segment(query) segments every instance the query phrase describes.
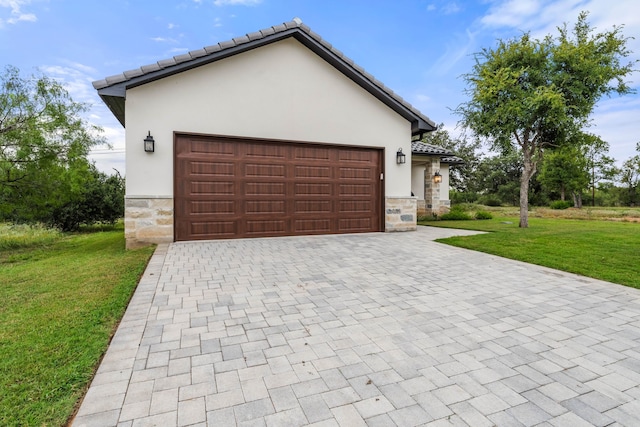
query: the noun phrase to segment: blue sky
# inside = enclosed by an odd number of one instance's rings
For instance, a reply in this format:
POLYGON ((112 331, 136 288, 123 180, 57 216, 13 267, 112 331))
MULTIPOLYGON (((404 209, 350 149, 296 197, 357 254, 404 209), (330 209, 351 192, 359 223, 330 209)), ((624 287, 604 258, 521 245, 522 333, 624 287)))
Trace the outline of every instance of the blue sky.
MULTIPOLYGON (((564 21, 572 25, 581 10, 590 10, 590 21, 598 30, 609 30, 614 25, 624 25, 624 35, 635 38, 629 41, 633 59, 640 58, 640 6, 637 0, 494 0, 470 1, 428 0, 167 0, 157 1, 115 0, 103 1, 81 0, 0 0, 0 66, 15 65, 26 75, 38 70, 64 83, 74 99, 92 105, 86 119, 103 127, 114 150, 96 149, 91 157, 101 170, 108 172, 115 168, 124 174, 124 130, 100 100, 90 82, 223 41, 299 17, 316 32, 436 122, 442 124, 455 135, 458 118, 450 111, 466 99, 461 75, 471 70, 473 55, 484 47, 493 47, 497 38, 507 39, 528 31, 538 38, 555 31, 564 21)), ((635 145, 640 139, 640 94, 602 99, 593 116, 593 125, 589 131, 600 135, 611 144, 611 153, 619 163, 635 154, 635 145)), ((631 77, 633 88, 640 88, 640 72, 631 77)))

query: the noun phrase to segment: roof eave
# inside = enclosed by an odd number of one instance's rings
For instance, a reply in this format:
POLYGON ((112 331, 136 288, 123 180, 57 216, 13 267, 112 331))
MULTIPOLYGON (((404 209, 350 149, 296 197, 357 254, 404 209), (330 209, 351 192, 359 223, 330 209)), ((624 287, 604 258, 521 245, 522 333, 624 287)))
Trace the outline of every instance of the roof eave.
POLYGON ((372 95, 411 123, 412 136, 436 130, 436 124, 425 116, 419 113, 411 106, 365 71, 357 66, 349 59, 333 48, 323 40, 318 40, 299 27, 294 27, 236 45, 199 57, 147 73, 119 82, 109 83, 109 79, 93 82, 100 96, 123 126, 125 122, 125 115, 124 100, 126 96, 126 90, 170 76, 275 42, 282 40, 289 37, 293 37, 326 61, 372 95))

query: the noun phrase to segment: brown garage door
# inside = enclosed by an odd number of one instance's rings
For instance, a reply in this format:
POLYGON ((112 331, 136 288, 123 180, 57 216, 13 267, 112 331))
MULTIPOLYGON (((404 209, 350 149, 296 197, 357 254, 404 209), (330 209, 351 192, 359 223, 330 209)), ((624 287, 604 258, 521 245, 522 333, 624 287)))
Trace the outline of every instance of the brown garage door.
POLYGON ((177 135, 175 141, 175 240, 185 240, 369 232, 381 230, 381 151, 376 149, 212 137, 177 135))

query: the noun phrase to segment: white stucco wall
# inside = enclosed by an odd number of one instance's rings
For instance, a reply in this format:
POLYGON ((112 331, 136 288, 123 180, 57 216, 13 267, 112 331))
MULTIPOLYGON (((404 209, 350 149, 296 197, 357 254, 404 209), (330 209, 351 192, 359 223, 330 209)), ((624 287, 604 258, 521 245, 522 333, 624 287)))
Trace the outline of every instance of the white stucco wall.
POLYGON ((449 199, 450 180, 449 175, 449 164, 441 163, 440 166, 440 172, 442 176, 440 199, 442 201, 448 201, 449 199))
POLYGON ((396 151, 401 147, 405 153, 410 153, 411 124, 294 39, 285 40, 128 90, 126 96, 126 172, 128 196, 172 197, 173 193, 173 131, 304 141, 362 146, 385 147, 385 196, 409 196, 411 189, 411 165, 396 165, 396 151), (155 153, 144 153, 142 142, 149 130, 155 139, 155 153))
POLYGON ((411 190, 416 198, 420 200, 424 200, 425 196, 425 190, 424 186, 425 178, 425 167, 424 163, 412 163, 412 169, 411 190))

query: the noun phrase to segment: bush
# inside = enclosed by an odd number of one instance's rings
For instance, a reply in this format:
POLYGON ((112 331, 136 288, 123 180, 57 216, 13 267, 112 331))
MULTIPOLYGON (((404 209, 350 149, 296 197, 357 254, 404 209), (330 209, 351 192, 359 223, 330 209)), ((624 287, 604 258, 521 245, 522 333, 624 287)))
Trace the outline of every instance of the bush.
POLYGON ((493 195, 487 195, 483 196, 478 199, 478 203, 486 206, 497 207, 501 206, 502 202, 499 198, 493 195))
POLYGON ((475 214, 475 219, 480 220, 486 220, 493 219, 493 217, 491 213, 484 211, 477 211, 475 214))
POLYGON ((92 178, 85 183, 85 187, 82 192, 71 200, 53 210, 47 224, 65 231, 77 231, 81 225, 89 225, 100 223, 113 225, 120 218, 124 215, 124 204, 125 180, 118 174, 109 176, 94 169, 92 178))
POLYGON ((451 207, 451 211, 440 216, 440 220, 470 220, 471 216, 465 212, 463 207, 459 205, 455 205, 451 207))
POLYGON ((569 202, 567 201, 559 200, 551 203, 550 206, 551 209, 556 209, 561 210, 569 208, 573 205, 569 202))

